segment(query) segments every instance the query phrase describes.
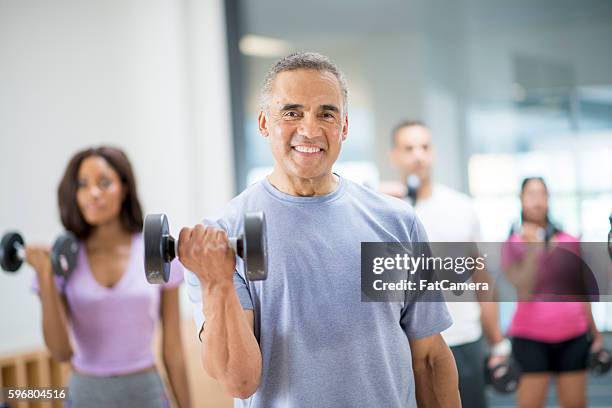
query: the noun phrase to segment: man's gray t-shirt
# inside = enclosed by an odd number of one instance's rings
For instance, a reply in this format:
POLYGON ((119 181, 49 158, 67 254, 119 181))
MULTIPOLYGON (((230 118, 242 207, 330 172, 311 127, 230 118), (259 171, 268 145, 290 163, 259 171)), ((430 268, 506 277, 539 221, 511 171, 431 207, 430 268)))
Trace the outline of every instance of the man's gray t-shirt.
MULTIPOLYGON (((279 191, 266 180, 254 184, 230 202, 221 218, 214 222, 232 236, 238 236, 243 228, 243 216, 246 212, 263 211, 266 217, 268 253, 268 278, 264 281, 249 282, 245 280, 242 261, 238 258, 234 284, 243 308, 254 310, 256 335, 261 349, 263 365, 261 383, 255 394, 247 400, 234 400, 237 407, 374 407, 397 408, 416 407, 414 378, 408 339, 417 339, 439 333, 452 324, 444 302, 378 303, 361 301, 360 242, 426 242, 425 232, 410 206, 402 200, 385 196, 340 177, 339 185, 334 192, 324 196, 304 197, 291 196, 279 191)), ((198 329, 203 322, 200 285, 196 276, 188 271, 186 280, 198 329)))

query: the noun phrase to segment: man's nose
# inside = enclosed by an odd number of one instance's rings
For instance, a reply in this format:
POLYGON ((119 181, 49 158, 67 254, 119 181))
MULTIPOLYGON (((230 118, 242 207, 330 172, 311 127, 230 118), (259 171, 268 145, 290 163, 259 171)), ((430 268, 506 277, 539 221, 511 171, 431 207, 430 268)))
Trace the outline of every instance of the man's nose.
POLYGON ((303 120, 302 120, 298 129, 299 134, 305 137, 310 138, 314 138, 322 136, 322 129, 315 117, 312 115, 306 115, 303 120))
POLYGON ((419 161, 423 161, 425 156, 425 150, 422 148, 420 147, 416 147, 413 152, 415 159, 419 161))

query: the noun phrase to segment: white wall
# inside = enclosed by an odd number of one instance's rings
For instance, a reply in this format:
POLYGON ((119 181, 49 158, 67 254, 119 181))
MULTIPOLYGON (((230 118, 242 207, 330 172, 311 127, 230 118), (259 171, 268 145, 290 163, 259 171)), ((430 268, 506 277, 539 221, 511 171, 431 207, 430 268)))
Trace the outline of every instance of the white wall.
MULTIPOLYGON (((139 191, 145 212, 167 212, 174 232, 183 224, 192 224, 220 209, 233 193, 233 178, 223 2, 219 0, 133 0, 95 1, 63 0, 51 2, 50 1, 0 1, 0 230, 19 229, 29 241, 50 242, 61 229, 57 210, 56 187, 69 157, 78 149, 103 143, 122 147, 128 154, 136 172, 139 191)), ((0 273, 0 352, 41 345, 39 301, 28 289, 34 271, 24 267, 16 276, 0 273)), ((182 302, 184 316, 190 313, 182 302)))

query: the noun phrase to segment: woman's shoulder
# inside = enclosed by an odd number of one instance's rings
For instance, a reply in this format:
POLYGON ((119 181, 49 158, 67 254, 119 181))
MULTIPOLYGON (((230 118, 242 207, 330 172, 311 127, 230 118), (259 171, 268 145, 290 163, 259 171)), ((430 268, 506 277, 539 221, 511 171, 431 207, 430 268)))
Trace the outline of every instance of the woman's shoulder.
POLYGON ((581 242, 579 238, 567 232, 560 230, 555 234, 554 239, 555 241, 559 242, 576 243, 581 242))
POLYGON ((520 234, 516 232, 512 232, 508 237, 506 240, 506 243, 516 243, 523 242, 523 240, 520 234))

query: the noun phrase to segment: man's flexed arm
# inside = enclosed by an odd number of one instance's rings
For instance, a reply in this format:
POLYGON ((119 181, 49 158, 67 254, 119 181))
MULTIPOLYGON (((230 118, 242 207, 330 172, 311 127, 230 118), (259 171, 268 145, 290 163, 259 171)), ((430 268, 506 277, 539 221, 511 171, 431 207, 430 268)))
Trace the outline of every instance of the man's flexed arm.
POLYGON ((183 265, 197 276, 200 282, 202 292, 203 310, 206 320, 202 338, 202 360, 205 371, 219 382, 233 397, 245 399, 252 395, 260 384, 262 363, 261 352, 253 331, 254 315, 251 310, 243 310, 233 284, 233 278, 235 267, 235 255, 229 245, 227 235, 223 230, 197 225, 193 228, 184 228, 180 233, 178 250, 179 258, 183 265))

